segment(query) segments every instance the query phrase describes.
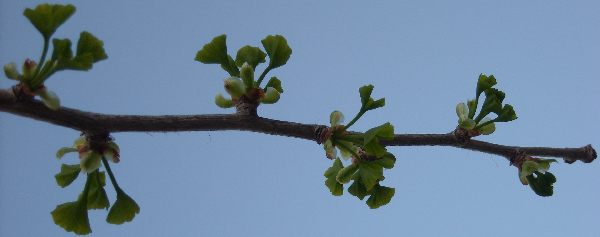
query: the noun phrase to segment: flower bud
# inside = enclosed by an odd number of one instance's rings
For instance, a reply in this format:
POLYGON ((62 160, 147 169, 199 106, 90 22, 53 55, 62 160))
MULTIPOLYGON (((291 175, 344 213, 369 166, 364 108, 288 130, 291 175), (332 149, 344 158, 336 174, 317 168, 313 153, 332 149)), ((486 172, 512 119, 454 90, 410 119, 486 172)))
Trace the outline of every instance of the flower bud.
POLYGON ((227 93, 231 95, 232 97, 236 98, 240 98, 246 91, 246 87, 243 82, 239 78, 235 77, 230 77, 224 80, 224 82, 225 83, 224 87, 227 93))
POLYGON ((234 106, 232 99, 228 99, 224 98, 220 92, 219 91, 216 95, 215 100, 216 105, 222 108, 229 108, 234 106))
POLYGON ((17 68, 17 64, 13 62, 9 63, 4 66, 4 71, 7 78, 16 80, 20 80, 21 77, 22 79, 22 75, 18 72, 17 68))
POLYGON ((39 94, 44 104, 49 108, 53 110, 57 110, 60 106, 60 101, 56 94, 53 92, 48 90, 44 87, 43 89, 39 90, 39 94))
POLYGON ((275 88, 271 87, 267 87, 267 89, 264 95, 264 98, 263 98, 259 101, 266 104, 271 104, 275 103, 280 99, 280 95, 278 91, 275 88))
POLYGON ((254 87, 254 71, 252 67, 247 63, 248 62, 244 63, 240 71, 240 75, 243 81, 247 88, 251 88, 254 87))

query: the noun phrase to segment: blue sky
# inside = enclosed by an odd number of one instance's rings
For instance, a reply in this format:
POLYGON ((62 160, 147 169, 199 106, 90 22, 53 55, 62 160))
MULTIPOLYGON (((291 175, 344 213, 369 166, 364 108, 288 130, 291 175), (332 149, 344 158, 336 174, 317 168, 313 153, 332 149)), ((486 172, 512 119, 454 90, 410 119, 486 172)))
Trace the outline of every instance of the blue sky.
MULTIPOLYGON (((193 60, 197 52, 214 37, 226 33, 229 55, 246 45, 262 47, 260 41, 268 35, 283 34, 294 52, 287 64, 268 73, 281 79, 285 91, 277 104, 259 106, 260 117, 312 124, 328 124, 331 111, 340 109, 349 119, 360 109, 359 86, 374 84, 373 98, 386 97, 386 106, 368 113, 351 128, 360 132, 389 121, 398 133, 448 133, 457 126, 456 105, 473 98, 478 74, 495 75, 499 89, 506 93, 505 102, 514 106, 519 119, 497 125, 496 133, 476 139, 505 145, 528 146, 577 147, 600 144, 598 78, 600 61, 598 1, 466 1, 459 3, 448 1, 296 1, 243 1, 56 1, 76 5, 77 11, 52 37, 77 40, 81 31, 89 31, 103 41, 108 59, 95 64, 90 72, 59 71, 44 84, 59 95, 63 106, 100 113, 147 115, 166 115, 234 113, 213 105, 216 92, 224 93, 222 80, 228 76, 219 66, 202 64, 193 60)), ((105 223, 107 211, 90 211, 91 236, 365 236, 513 236, 517 235, 588 236, 598 234, 600 169, 598 163, 553 164, 550 170, 558 179, 553 197, 540 197, 519 182, 516 169, 503 157, 449 147, 392 147, 388 150, 397 156, 396 168, 386 171, 384 185, 396 188, 396 195, 389 204, 374 211, 348 192, 339 198, 329 194, 323 174, 332 163, 315 142, 250 132, 213 131, 166 133, 112 133, 121 148, 121 162, 111 166, 120 185, 142 208, 134 221, 118 226, 105 223)), ((74 201, 86 182, 81 177, 66 189, 57 186, 54 178, 62 163, 77 164, 76 154, 57 160, 53 154, 61 147, 71 145, 81 132, 0 112, 0 236, 73 236, 54 224, 49 213, 60 203, 74 201)), ((21 12, 42 2, 35 1, 1 1, 0 6, 0 64, 40 59, 43 39, 21 12)), ((9 88, 15 81, 0 79, 0 88, 9 88)), ((109 184, 106 188, 110 200, 114 203, 115 194, 109 184)))

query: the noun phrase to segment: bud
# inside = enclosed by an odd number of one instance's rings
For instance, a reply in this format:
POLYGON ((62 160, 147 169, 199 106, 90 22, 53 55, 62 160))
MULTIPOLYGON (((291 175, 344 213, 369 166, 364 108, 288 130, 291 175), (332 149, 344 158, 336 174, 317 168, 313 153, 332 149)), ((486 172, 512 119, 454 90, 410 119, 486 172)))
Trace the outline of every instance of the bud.
POLYGON ((48 90, 44 87, 43 89, 39 90, 39 94, 42 100, 47 107, 53 110, 57 110, 60 106, 60 101, 56 94, 53 92, 48 90))
POLYGON ((21 80, 22 76, 18 71, 17 68, 17 64, 13 62, 9 63, 4 66, 4 71, 7 78, 17 80, 21 80))
POLYGON ((336 110, 331 113, 330 118, 331 127, 335 129, 337 126, 344 122, 344 116, 342 113, 342 112, 336 110))
POLYGON ((224 82, 225 83, 224 87, 227 93, 231 95, 232 97, 236 98, 240 98, 246 91, 246 87, 243 82, 239 78, 235 77, 230 77, 224 80, 224 82))
POLYGON ((254 87, 254 71, 252 67, 247 63, 248 62, 244 63, 240 71, 240 75, 243 81, 247 88, 251 88, 254 87))
POLYGON ((280 94, 275 88, 271 87, 267 87, 267 89, 264 95, 264 99, 263 97, 260 101, 263 103, 268 104, 272 104, 277 102, 280 98, 280 94))
POLYGON ((37 68, 37 63, 28 59, 27 58, 22 67, 24 80, 25 79, 27 80, 31 80, 37 68))
POLYGON ((216 105, 222 108, 229 108, 234 106, 232 99, 228 99, 224 98, 220 92, 218 92, 215 98, 215 101, 216 105))
POLYGON ((463 103, 459 103, 456 108, 456 112, 459 118, 463 118, 468 117, 468 107, 463 103))

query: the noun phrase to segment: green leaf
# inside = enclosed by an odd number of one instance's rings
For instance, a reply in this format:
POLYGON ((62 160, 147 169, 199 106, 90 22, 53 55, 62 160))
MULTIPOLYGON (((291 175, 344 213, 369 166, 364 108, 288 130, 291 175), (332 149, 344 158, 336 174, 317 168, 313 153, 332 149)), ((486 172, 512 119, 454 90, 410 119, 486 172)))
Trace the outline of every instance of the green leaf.
POLYGON ((377 127, 372 128, 365 132, 363 136, 364 140, 365 143, 369 143, 373 139, 376 137, 379 138, 386 140, 389 140, 394 138, 394 127, 388 122, 384 124, 377 127))
POLYGON ((392 198, 395 194, 395 188, 391 188, 383 186, 376 184, 374 187, 370 197, 369 198, 366 202, 366 203, 371 209, 375 209, 387 204, 391 201, 392 198))
POLYGON ((367 190, 366 186, 362 182, 362 178, 360 174, 356 172, 352 179, 354 180, 353 184, 348 188, 348 192, 352 195, 357 197, 361 200, 363 200, 365 196, 370 195, 370 191, 367 190))
POLYGON ((283 90, 281 86, 281 81, 276 77, 271 77, 267 84, 266 84, 265 88, 270 87, 272 87, 276 89, 279 93, 283 93, 283 90))
POLYGON ((89 32, 83 31, 80 35, 80 37, 77 45, 77 49, 76 56, 73 60, 78 62, 78 58, 90 58, 86 55, 91 55, 92 61, 89 65, 89 68, 83 70, 91 69, 91 64, 108 58, 103 47, 103 42, 89 32))
POLYGON ((34 10, 27 8, 23 13, 43 36, 45 39, 49 39, 59 26, 65 22, 71 15, 73 15, 76 9, 73 5, 57 5, 43 4, 37 6, 34 10))
POLYGON ((87 210, 86 203, 82 201, 83 199, 74 202, 70 202, 58 205, 55 210, 52 211, 51 214, 55 223, 56 224, 63 228, 68 232, 73 232, 79 235, 85 235, 91 233, 92 231, 89 223, 87 210))
POLYGON ((381 181, 385 179, 385 177, 381 174, 383 173, 381 165, 371 163, 358 160, 359 165, 359 169, 357 172, 361 177, 361 179, 365 186, 367 190, 371 190, 377 182, 378 180, 381 181))
POLYGON ((230 75, 231 76, 236 77, 240 77, 240 72, 238 67, 234 65, 236 64, 235 63, 231 56, 227 55, 228 59, 227 63, 223 64, 221 64, 221 68, 228 72, 230 75))
POLYGON ((491 75, 488 77, 482 74, 480 74, 477 85, 476 92, 476 99, 478 100, 479 97, 481 93, 488 89, 493 88, 491 87, 497 84, 496 80, 493 75, 491 75))
POLYGON ((272 69, 286 64, 292 53, 292 50, 287 43, 286 39, 280 35, 276 35, 274 36, 270 35, 261 41, 266 52, 270 59, 268 68, 272 69))
POLYGON ((216 37, 209 43, 203 46, 203 48, 199 51, 197 53, 195 60, 207 64, 228 64, 228 57, 226 43, 226 35, 221 35, 216 37))
POLYGON ((557 181, 555 176, 552 173, 548 172, 542 173, 535 171, 536 178, 533 174, 526 177, 530 187, 537 195, 546 197, 548 196, 552 196, 553 194, 553 186, 551 185, 557 181))
POLYGON ((369 100, 374 87, 373 85, 366 85, 359 88, 359 92, 360 94, 362 107, 365 108, 369 100))
POLYGON ((111 224, 115 224, 119 225, 133 220, 136 214, 140 213, 140 209, 137 203, 130 197, 121 190, 116 188, 117 194, 117 200, 111 208, 108 214, 106 221, 111 224))
POLYGON ((386 152, 381 158, 374 161, 372 161, 369 163, 381 165, 383 168, 390 169, 394 167, 396 160, 395 156, 391 153, 390 152, 386 152))
POLYGON ((369 143, 365 143, 362 147, 367 155, 378 157, 378 158, 384 155, 387 151, 387 149, 381 145, 380 145, 377 137, 371 139, 369 143))
POLYGON ((68 39, 56 39, 56 38, 52 40, 53 46, 53 52, 51 58, 52 61, 58 61, 59 65, 56 67, 61 67, 64 62, 66 62, 70 61, 73 56, 73 53, 71 49, 71 41, 68 39))
POLYGON ((63 188, 71 184, 78 176, 81 170, 80 166, 79 164, 71 165, 62 164, 61 167, 61 172, 55 175, 55 178, 58 185, 63 188))
POLYGON ((336 179, 336 177, 339 171, 343 168, 344 168, 342 163, 340 159, 336 158, 332 166, 326 171, 324 175, 327 179, 325 182, 326 185, 330 190, 333 196, 339 196, 343 195, 343 185, 339 183, 336 179))
POLYGON ((214 38, 211 42, 207 44, 199 51, 197 53, 195 60, 206 64, 221 64, 221 67, 231 75, 235 77, 239 77, 239 70, 235 64, 234 60, 227 53, 226 39, 226 35, 221 35, 214 38))
POLYGON ((57 151, 56 156, 58 159, 62 158, 66 153, 73 152, 77 152, 78 150, 77 148, 67 147, 62 147, 57 151))
POLYGON ((103 47, 103 42, 101 41, 90 33, 85 31, 81 33, 77 46, 77 51, 74 58, 71 48, 71 43, 69 39, 53 39, 54 49, 52 55, 51 60, 57 62, 56 71, 68 69, 75 70, 88 70, 92 68, 92 64, 98 61, 106 59, 107 57, 103 47))
POLYGON ((473 119, 476 112, 477 106, 477 100, 473 99, 475 100, 469 100, 468 99, 467 104, 469 111, 468 118, 473 119))
POLYGON ((235 61, 235 65, 238 67, 242 67, 242 65, 246 62, 255 70, 258 64, 266 62, 266 56, 267 56, 260 48, 247 45, 238 50, 235 61))
POLYGON ((79 235, 83 235, 91 233, 92 231, 89 224, 87 209, 88 196, 91 184, 92 179, 89 173, 87 179, 83 192, 79 196, 78 200, 74 202, 70 202, 59 205, 51 213, 52 216, 55 223, 65 229, 66 231, 70 232, 72 231, 79 235))
POLYGON ((103 188, 105 185, 105 172, 100 172, 97 170, 93 172, 89 176, 92 180, 88 197, 87 209, 104 209, 108 210, 109 205, 110 206, 108 198, 105 189, 103 188))
POLYGON ((371 102, 373 103, 369 103, 365 109, 365 111, 372 110, 377 108, 382 107, 385 105, 385 98, 382 98, 376 101, 371 102))
POLYGON ((512 106, 508 104, 506 104, 503 109, 499 113, 497 118, 492 121, 499 122, 506 122, 511 121, 517 119, 516 113, 515 112, 512 106))
POLYGON ((350 165, 341 169, 336 176, 336 180, 341 184, 345 184, 349 183, 354 174, 358 170, 358 166, 353 164, 350 165))

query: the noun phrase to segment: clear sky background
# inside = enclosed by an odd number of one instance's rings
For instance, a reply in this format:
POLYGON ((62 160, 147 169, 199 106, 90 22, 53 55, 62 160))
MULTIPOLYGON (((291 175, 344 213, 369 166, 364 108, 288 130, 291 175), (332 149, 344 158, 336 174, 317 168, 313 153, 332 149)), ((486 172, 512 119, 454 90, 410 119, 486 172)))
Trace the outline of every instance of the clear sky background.
MULTIPOLYGON (((233 56, 242 45, 261 46, 260 41, 268 35, 283 34, 294 52, 287 64, 268 73, 281 79, 285 92, 277 104, 259 106, 260 117, 312 124, 329 124, 329 113, 338 109, 351 119, 360 107, 358 88, 369 83, 375 86, 373 98, 386 97, 386 106, 366 114, 351 130, 363 131, 390 121, 397 133, 448 133, 457 126, 456 105, 474 97, 478 74, 495 75, 499 89, 506 93, 505 102, 514 106, 518 120, 498 124, 495 134, 475 138, 504 145, 562 147, 580 147, 590 144, 600 149, 599 85, 600 61, 599 1, 352 1, 56 1, 75 4, 77 12, 54 34, 54 38, 69 38, 76 43, 81 31, 89 31, 103 41, 108 59, 95 64, 89 72, 64 71, 54 74, 45 85, 59 96, 63 106, 100 113, 140 115, 178 115, 234 113, 234 109, 221 109, 213 104, 216 92, 224 93, 222 80, 229 75, 217 65, 205 65, 193 60, 198 50, 216 36, 226 33, 229 52, 233 56)), ((519 182, 517 171, 504 157, 449 147, 388 147, 397 158, 396 168, 386 171, 383 185, 396 188, 396 195, 389 204, 373 211, 363 202, 346 192, 342 197, 332 196, 325 184, 324 172, 333 163, 316 142, 250 132, 214 131, 166 133, 112 133, 121 149, 121 162, 111 166, 122 189, 139 203, 141 211, 132 222, 118 226, 105 223, 107 210, 90 211, 91 236, 528 236, 592 236, 600 233, 600 162, 565 164, 562 159, 549 170, 558 177, 553 197, 540 197, 519 182)), ((82 176, 67 188, 57 186, 54 178, 62 163, 75 164, 80 161, 74 153, 57 160, 54 153, 80 136, 78 131, 0 112, 0 236, 74 236, 53 223, 50 213, 59 204, 76 200, 86 181, 82 176)), ((35 8, 41 1, 0 1, 0 64, 40 59, 43 39, 22 13, 25 8, 35 8)), ((1 76, 0 88, 6 89, 16 83, 1 76)), ((111 204, 116 200, 111 184, 106 187, 111 204)))

